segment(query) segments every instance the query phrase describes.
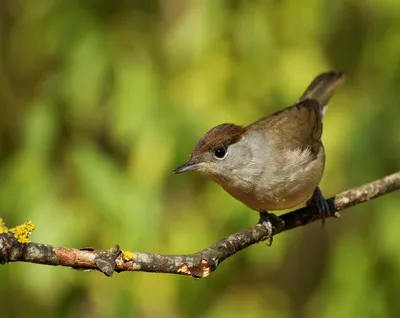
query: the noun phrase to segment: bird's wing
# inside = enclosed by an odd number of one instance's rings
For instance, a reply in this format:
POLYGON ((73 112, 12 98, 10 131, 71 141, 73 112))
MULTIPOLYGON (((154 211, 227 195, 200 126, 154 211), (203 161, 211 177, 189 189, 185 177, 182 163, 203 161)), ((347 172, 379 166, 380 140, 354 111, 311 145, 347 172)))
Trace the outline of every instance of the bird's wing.
POLYGON ((275 136, 275 140, 277 140, 277 146, 282 149, 288 149, 292 150, 299 149, 309 149, 317 155, 322 144, 320 139, 322 134, 322 121, 321 112, 319 104, 316 100, 304 99, 292 106, 274 113, 250 125, 245 129, 254 129, 265 130, 269 134, 275 136))

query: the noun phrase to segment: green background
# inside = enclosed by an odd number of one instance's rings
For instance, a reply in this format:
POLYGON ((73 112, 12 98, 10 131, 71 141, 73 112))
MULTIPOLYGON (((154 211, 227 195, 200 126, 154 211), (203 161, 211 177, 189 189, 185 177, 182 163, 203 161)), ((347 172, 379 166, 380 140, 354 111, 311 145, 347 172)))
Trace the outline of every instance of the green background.
MULTIPOLYGON (((32 219, 37 227, 31 240, 59 246, 108 248, 117 243, 127 250, 163 253, 193 253, 232 233, 254 224, 259 217, 211 182, 194 173, 174 176, 171 170, 184 162, 197 141, 208 129, 222 122, 246 124, 294 102, 316 74, 332 68, 349 72, 348 80, 333 99, 325 118, 323 139, 327 155, 327 165, 321 188, 327 197, 400 170, 400 4, 399 0, 273 1, 162 0, 158 1, 62 0, 1 0, 0 7, 0 214, 10 227, 32 219)), ((323 230, 319 223, 278 235, 271 249, 260 243, 227 260, 208 278, 198 281, 183 276, 141 273, 121 273, 108 278, 97 272, 85 273, 69 269, 18 263, 2 266, 0 270, 0 317, 389 317, 400 317, 400 227, 399 194, 395 193, 345 211, 340 220, 329 220, 323 230)))

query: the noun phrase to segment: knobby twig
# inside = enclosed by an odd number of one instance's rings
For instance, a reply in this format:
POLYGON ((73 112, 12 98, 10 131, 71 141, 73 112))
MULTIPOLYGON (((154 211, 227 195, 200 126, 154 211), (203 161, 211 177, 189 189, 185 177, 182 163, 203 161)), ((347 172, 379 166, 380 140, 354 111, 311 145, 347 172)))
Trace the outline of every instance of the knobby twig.
MULTIPOLYGON (((121 251, 118 245, 108 250, 84 249, 57 247, 32 242, 28 243, 21 243, 14 231, 0 234, 0 264, 15 262, 27 262, 39 264, 67 266, 77 269, 90 270, 99 270, 110 277, 114 272, 135 271, 180 274, 188 275, 197 278, 205 277, 215 270, 222 261, 251 245, 264 241, 268 238, 268 231, 262 224, 256 224, 246 230, 233 234, 194 254, 184 255, 170 255, 136 252, 121 251)), ((358 204, 369 201, 383 195, 400 189, 400 171, 381 179, 343 192, 327 200, 330 207, 330 217, 336 216, 338 212, 358 204)), ((273 225, 273 236, 282 232, 311 223, 319 219, 314 207, 310 206, 287 213, 280 216, 284 222, 284 226, 273 225)))

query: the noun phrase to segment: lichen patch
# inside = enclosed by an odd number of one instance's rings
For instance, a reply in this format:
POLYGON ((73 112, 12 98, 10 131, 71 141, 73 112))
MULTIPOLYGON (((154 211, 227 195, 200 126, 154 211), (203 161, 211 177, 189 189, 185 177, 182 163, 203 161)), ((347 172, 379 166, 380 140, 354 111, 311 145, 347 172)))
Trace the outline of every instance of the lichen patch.
POLYGON ((9 230, 8 229, 5 225, 5 224, 2 218, 0 218, 0 234, 7 233, 8 233, 9 230))
POLYGON ((35 228, 35 226, 33 222, 32 221, 28 221, 24 223, 8 230, 8 232, 13 233, 15 238, 17 239, 19 243, 28 243, 29 241, 29 236, 35 228))
POLYGON ((135 257, 136 256, 135 253, 128 251, 122 251, 122 253, 124 261, 128 261, 126 262, 133 260, 135 257))

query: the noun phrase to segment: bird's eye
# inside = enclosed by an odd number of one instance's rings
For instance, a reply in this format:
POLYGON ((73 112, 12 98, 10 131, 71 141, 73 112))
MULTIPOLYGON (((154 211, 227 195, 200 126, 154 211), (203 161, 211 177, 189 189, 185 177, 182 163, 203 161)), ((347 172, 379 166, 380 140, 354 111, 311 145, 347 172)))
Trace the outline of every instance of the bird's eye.
POLYGON ((216 158, 221 159, 223 159, 226 155, 226 149, 222 147, 217 147, 219 148, 216 148, 214 153, 216 158))

